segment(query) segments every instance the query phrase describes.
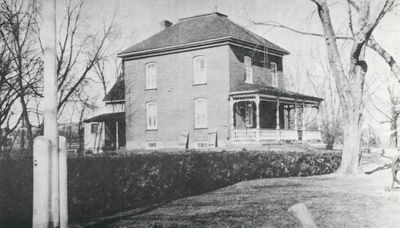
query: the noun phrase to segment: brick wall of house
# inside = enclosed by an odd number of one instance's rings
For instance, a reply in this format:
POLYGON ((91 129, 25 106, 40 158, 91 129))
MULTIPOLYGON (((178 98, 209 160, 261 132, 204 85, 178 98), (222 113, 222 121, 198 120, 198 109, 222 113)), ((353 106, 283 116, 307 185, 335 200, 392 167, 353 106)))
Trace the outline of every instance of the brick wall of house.
POLYGON ((235 88, 239 86, 240 84, 245 83, 244 72, 244 57, 248 56, 252 58, 253 80, 255 85, 256 84, 268 86, 272 86, 272 77, 270 67, 270 63, 273 62, 277 63, 278 75, 278 88, 284 88, 283 70, 282 57, 276 55, 270 54, 267 55, 263 53, 258 52, 245 48, 234 46, 230 46, 229 52, 230 54, 230 74, 231 82, 230 80, 231 91, 235 91, 235 88))
POLYGON ((146 142, 157 142, 159 148, 177 148, 179 143, 179 135, 183 132, 188 131, 190 147, 194 147, 196 142, 207 141, 209 132, 216 129, 218 133, 218 145, 222 146, 227 143, 228 137, 228 118, 229 68, 229 47, 226 45, 204 49, 157 56, 133 60, 125 61, 126 101, 126 133, 127 149, 141 149, 146 147, 146 142), (194 129, 194 99, 203 97, 208 99, 208 128, 199 130, 194 129), (204 55, 206 59, 207 85, 193 85, 193 56, 204 55), (145 103, 152 101, 156 101, 158 105, 158 130, 146 130, 146 124, 145 103), (157 63, 157 90, 145 90, 145 64, 152 62, 157 63))

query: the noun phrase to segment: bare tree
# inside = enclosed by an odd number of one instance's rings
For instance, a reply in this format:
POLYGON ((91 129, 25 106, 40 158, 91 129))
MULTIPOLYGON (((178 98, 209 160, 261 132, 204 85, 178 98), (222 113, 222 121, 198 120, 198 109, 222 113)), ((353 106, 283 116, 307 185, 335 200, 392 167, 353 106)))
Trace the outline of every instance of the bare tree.
POLYGON ((259 23, 255 23, 276 27, 284 28, 300 34, 320 37, 324 38, 328 54, 328 62, 334 78, 337 92, 343 112, 344 124, 344 137, 342 163, 337 173, 342 174, 352 174, 361 172, 360 157, 361 159, 361 128, 363 121, 364 95, 364 89, 365 77, 368 67, 365 57, 366 48, 370 47, 383 58, 390 67, 396 78, 400 81, 400 69, 394 58, 373 38, 372 33, 383 17, 397 5, 394 0, 385 0, 374 6, 370 0, 360 1, 348 0, 348 12, 349 28, 351 32, 351 36, 340 36, 336 34, 332 24, 332 20, 329 7, 327 0, 310 0, 316 7, 323 30, 323 34, 313 33, 301 31, 275 22, 259 23), (346 40, 351 43, 352 48, 349 54, 349 70, 345 70, 337 43, 339 39, 346 40))
MULTIPOLYGON (((10 56, 10 69, 9 74, 13 81, 6 80, 9 89, 13 91, 17 96, 21 106, 21 119, 27 133, 27 149, 32 152, 33 146, 33 140, 32 127, 30 123, 28 105, 31 98, 40 96, 40 87, 42 68, 42 62, 37 48, 39 44, 35 38, 36 30, 36 19, 38 15, 38 11, 36 7, 30 3, 16 0, 3 0, 0 4, 1 12, 0 16, 2 24, 0 31, 1 41, 10 56)), ((13 99, 7 99, 7 102, 13 102, 13 99)))
MULTIPOLYGON (((16 103, 18 99, 17 92, 12 88, 16 87, 16 82, 15 78, 11 74, 11 57, 4 44, 0 39, 0 154, 3 154, 3 151, 7 151, 7 137, 11 132, 15 130, 19 123, 21 118, 17 118, 19 120, 13 123, 10 122, 11 118, 14 114, 14 103, 16 103)), ((0 28, 1 30, 1 23, 0 28)))
POLYGON ((108 87, 110 80, 108 76, 107 78, 106 71, 106 66, 113 66, 114 70, 113 75, 117 79, 120 75, 121 77, 122 70, 122 66, 121 62, 119 62, 117 58, 110 57, 115 55, 117 53, 113 53, 106 58, 104 58, 97 62, 94 66, 94 70, 97 77, 98 78, 93 80, 96 82, 101 84, 103 89, 103 95, 105 96, 107 95, 108 87))
POLYGON ((61 115, 66 104, 71 100, 80 99, 76 97, 78 90, 83 88, 81 85, 88 77, 89 72, 97 65, 101 64, 102 60, 107 57, 106 46, 108 40, 112 34, 114 25, 112 20, 108 26, 104 26, 103 31, 99 34, 89 34, 86 32, 82 31, 82 11, 84 4, 84 0, 67 0, 66 13, 59 30, 57 63, 58 85, 59 96, 58 105, 59 115, 61 115), (86 34, 81 38, 79 34, 86 34))
POLYGON ((390 99, 390 119, 389 117, 390 124, 390 128, 392 132, 390 137, 391 141, 391 145, 395 147, 396 148, 398 148, 399 144, 398 133, 398 122, 400 115, 400 98, 399 94, 395 92, 393 86, 388 86, 388 91, 390 99))
POLYGON ((358 4, 354 3, 358 10, 358 17, 357 22, 353 22, 350 18, 350 25, 354 39, 350 53, 349 64, 349 69, 347 73, 345 72, 337 44, 336 36, 333 27, 328 5, 326 0, 312 0, 317 6, 319 16, 323 29, 328 54, 329 64, 334 76, 336 85, 337 92, 339 96, 345 122, 344 129, 344 137, 342 161, 338 173, 346 174, 361 173, 361 168, 360 160, 361 158, 361 129, 363 121, 362 117, 364 104, 363 96, 364 90, 365 77, 368 67, 365 57, 365 53, 368 41, 373 31, 387 12, 393 8, 394 0, 386 0, 376 13, 371 12, 371 1, 360 1, 358 4))
POLYGON ((378 110, 385 120, 381 120, 380 123, 383 124, 389 123, 391 132, 390 139, 390 145, 393 147, 398 148, 399 141, 398 138, 399 133, 398 130, 398 123, 400 115, 400 96, 398 88, 398 85, 388 83, 387 90, 389 97, 389 101, 386 101, 377 96, 373 93, 369 93, 368 96, 370 102, 376 110, 378 110))

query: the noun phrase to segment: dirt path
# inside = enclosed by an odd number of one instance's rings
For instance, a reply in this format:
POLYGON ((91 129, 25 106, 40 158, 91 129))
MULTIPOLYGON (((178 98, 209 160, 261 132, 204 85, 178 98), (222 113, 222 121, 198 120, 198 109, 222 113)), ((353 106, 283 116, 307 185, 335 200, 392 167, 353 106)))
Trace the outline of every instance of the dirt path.
MULTIPOLYGON (((177 200, 140 215, 126 217, 121 220, 107 225, 103 224, 94 227, 295 227, 299 226, 295 218, 287 211, 290 206, 303 201, 310 210, 318 227, 400 227, 400 191, 385 191, 386 187, 391 185, 390 169, 382 169, 367 175, 352 177, 321 176, 266 179, 242 182, 216 191, 197 196, 177 200)), ((364 158, 364 171, 372 171, 390 161, 382 158, 377 154, 367 154, 364 158)))

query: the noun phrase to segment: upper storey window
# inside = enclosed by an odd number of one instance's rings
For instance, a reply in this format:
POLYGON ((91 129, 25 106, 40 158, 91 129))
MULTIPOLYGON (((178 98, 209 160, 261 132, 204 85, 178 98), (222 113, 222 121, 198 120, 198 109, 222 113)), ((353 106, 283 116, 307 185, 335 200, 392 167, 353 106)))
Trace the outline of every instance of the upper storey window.
POLYGON ((278 87, 278 75, 277 64, 275 62, 271 62, 271 66, 272 80, 272 86, 274 87, 278 87))
POLYGON ((194 80, 194 84, 205 84, 207 83, 206 68, 205 57, 203 56, 198 56, 193 58, 193 64, 194 80))
POLYGON ((155 63, 150 63, 146 64, 146 89, 155 89, 157 88, 157 84, 156 65, 155 63))
POLYGON ((247 56, 245 56, 244 59, 245 76, 245 82, 248 83, 253 83, 253 76, 252 65, 252 61, 251 57, 247 56))

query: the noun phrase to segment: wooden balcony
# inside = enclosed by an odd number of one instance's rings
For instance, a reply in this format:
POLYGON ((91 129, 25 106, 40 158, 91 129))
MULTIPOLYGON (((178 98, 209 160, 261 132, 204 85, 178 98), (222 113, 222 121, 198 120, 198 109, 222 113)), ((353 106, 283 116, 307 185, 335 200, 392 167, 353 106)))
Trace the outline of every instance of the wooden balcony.
POLYGON ((300 140, 307 141, 321 141, 321 132, 312 130, 305 130, 279 129, 281 130, 273 129, 232 129, 231 140, 234 141, 241 142, 272 141, 296 141, 300 140))

